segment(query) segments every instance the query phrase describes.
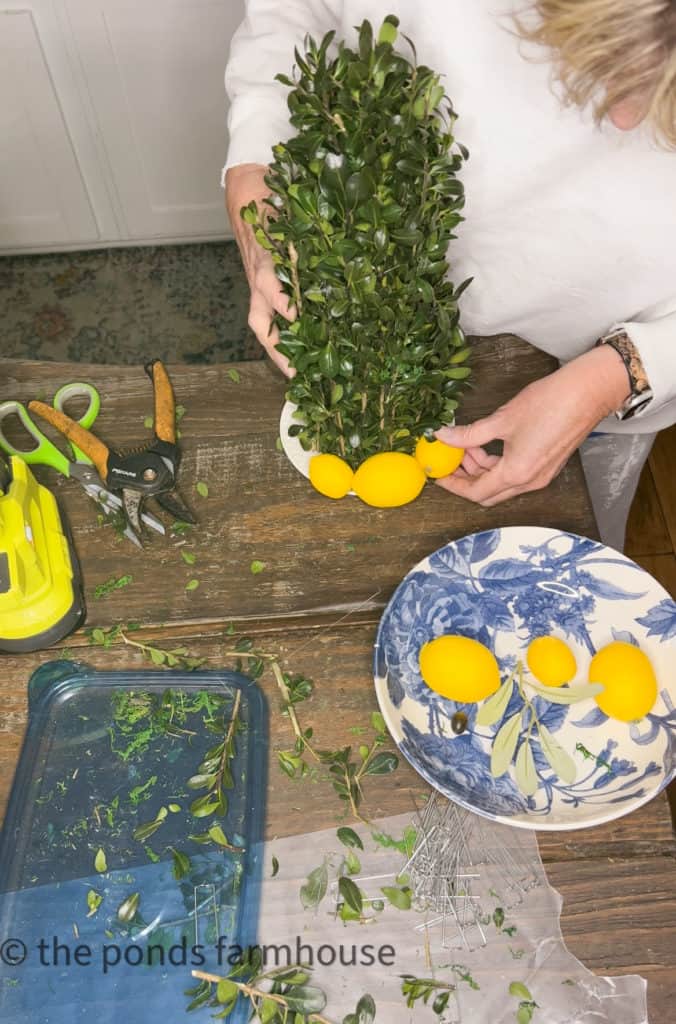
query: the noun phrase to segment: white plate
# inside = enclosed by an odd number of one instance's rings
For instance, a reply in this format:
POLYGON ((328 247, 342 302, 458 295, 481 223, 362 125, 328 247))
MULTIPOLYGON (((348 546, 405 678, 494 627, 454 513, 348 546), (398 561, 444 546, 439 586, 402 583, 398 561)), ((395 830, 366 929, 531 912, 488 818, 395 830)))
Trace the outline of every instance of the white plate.
MULTIPOLYGON (((524 828, 562 830, 589 827, 621 817, 652 799, 676 775, 676 603, 650 575, 623 555, 592 540, 542 527, 513 527, 479 533, 448 544, 415 566, 398 587, 382 616, 377 635, 374 664, 376 692, 386 723, 401 752, 428 782, 454 801, 488 818, 524 828), (592 653, 615 638, 637 643, 650 658, 658 679, 659 695, 653 710, 635 725, 609 719, 591 698, 573 705, 557 705, 536 697, 539 718, 576 762, 577 778, 569 785, 559 779, 543 757, 537 738, 531 744, 540 785, 533 797, 524 797, 516 784, 513 762, 507 774, 495 779, 490 772, 490 750, 500 722, 490 727, 474 727, 478 704, 457 704, 429 690, 419 674, 418 659, 422 644, 445 633, 458 633, 481 641, 495 653, 504 680, 533 638, 545 634, 558 635, 572 647, 578 664, 576 683, 585 683, 592 653), (458 709, 466 714, 470 725, 462 735, 454 735, 449 720, 458 709), (577 743, 593 756, 586 758, 577 743)), ((522 704, 517 688, 503 719, 519 710, 522 704)), ((521 741, 525 735, 525 714, 521 724, 521 741)))

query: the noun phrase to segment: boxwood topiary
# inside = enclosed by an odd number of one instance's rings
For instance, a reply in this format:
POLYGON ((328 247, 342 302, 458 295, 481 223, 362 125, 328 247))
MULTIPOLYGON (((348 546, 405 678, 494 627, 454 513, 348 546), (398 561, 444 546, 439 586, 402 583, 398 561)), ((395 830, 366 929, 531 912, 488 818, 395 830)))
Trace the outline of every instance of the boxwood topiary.
POLYGON ((307 36, 304 55, 295 50, 294 79, 281 74, 276 78, 291 89, 288 101, 295 136, 275 146, 267 181, 272 194, 264 211, 251 204, 241 211, 262 245, 271 252, 278 277, 296 308, 298 318, 291 324, 279 318, 280 348, 296 371, 286 396, 297 405, 303 420, 291 428, 305 448, 342 455, 354 468, 371 454, 389 450, 411 452, 418 437, 453 419, 461 389, 470 375, 469 350, 459 323, 458 299, 469 280, 455 288, 448 275, 447 251, 464 206, 464 190, 457 174, 468 154, 453 136, 455 113, 436 72, 418 63, 411 40, 411 61, 393 49, 398 33, 398 18, 388 15, 375 39, 368 20, 358 28, 358 49, 350 49, 343 41, 333 50, 334 33, 327 34, 319 45, 307 36))

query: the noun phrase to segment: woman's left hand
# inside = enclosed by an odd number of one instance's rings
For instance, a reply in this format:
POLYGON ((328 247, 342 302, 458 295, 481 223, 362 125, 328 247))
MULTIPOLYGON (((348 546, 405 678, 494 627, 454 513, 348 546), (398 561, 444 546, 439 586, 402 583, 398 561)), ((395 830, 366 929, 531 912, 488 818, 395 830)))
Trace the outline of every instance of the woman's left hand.
POLYGON ((455 473, 435 482, 452 493, 490 507, 522 493, 544 488, 557 476, 571 455, 599 422, 622 405, 629 394, 628 376, 620 355, 609 346, 602 346, 585 353, 550 375, 529 385, 493 414, 466 426, 440 428, 436 436, 447 444, 466 449, 462 465, 455 473), (504 441, 502 456, 489 455, 482 446, 496 439, 504 441))

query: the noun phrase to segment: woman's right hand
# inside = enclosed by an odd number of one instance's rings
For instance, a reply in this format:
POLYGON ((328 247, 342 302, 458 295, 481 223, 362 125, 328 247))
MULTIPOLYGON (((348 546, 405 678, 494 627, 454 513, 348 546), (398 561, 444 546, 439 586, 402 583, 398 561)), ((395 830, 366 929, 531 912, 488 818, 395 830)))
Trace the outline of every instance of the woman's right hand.
POLYGON ((258 244, 250 225, 245 224, 240 215, 240 209, 255 200, 261 210, 267 209, 263 201, 271 192, 263 180, 268 171, 267 166, 255 164, 242 164, 229 169, 226 174, 225 183, 226 207, 239 249, 250 289, 250 307, 248 321, 249 326, 275 363, 287 376, 292 377, 295 372, 290 366, 287 359, 275 349, 280 337, 273 323, 273 317, 277 312, 290 321, 294 320, 296 313, 276 276, 271 255, 258 244))

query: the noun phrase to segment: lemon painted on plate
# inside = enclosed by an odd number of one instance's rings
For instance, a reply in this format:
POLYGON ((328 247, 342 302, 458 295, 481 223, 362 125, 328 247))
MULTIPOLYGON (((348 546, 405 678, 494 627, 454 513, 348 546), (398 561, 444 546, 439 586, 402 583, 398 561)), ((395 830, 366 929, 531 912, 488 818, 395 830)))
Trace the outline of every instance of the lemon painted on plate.
POLYGON ((658 688, 655 672, 648 656, 633 644, 622 641, 613 641, 598 651, 591 660, 589 672, 589 682, 602 684, 605 689, 593 697, 600 709, 611 718, 626 722, 636 721, 650 712, 657 698, 658 688))
POLYGON ((358 497, 368 505, 381 508, 397 507, 409 503, 418 497, 426 482, 425 474, 419 464, 413 456, 398 452, 382 452, 367 458, 355 472, 352 487, 358 497))
POLYGON ((450 446, 439 440, 428 441, 425 437, 421 437, 416 444, 415 457, 418 462, 428 477, 435 479, 441 478, 451 474, 459 467, 465 454, 464 449, 450 446))
POLYGON ((352 468, 341 458, 333 454, 318 454, 311 459, 309 469, 309 476, 312 486, 320 493, 330 498, 337 499, 344 498, 352 488, 354 475, 352 468))
POLYGON ((544 636, 534 639, 528 646, 526 657, 528 667, 537 680, 546 686, 559 687, 569 682, 575 677, 577 669, 576 659, 568 645, 562 640, 553 636, 544 636))
POLYGON ((419 665, 422 678, 430 688, 444 697, 458 702, 469 703, 481 701, 496 691, 500 684, 499 666, 492 652, 478 641, 460 635, 443 635, 423 645, 419 655, 419 665))

